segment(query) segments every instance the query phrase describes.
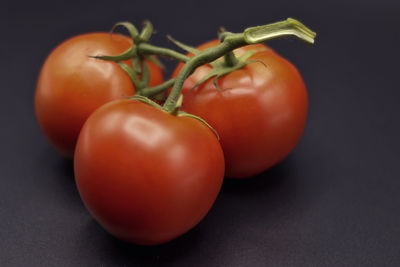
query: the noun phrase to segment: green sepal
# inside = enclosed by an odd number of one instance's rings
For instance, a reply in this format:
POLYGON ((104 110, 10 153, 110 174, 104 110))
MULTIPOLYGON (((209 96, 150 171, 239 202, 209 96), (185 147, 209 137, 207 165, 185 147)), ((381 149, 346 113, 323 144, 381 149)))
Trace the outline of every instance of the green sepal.
POLYGON ((263 65, 263 66, 267 68, 267 65, 261 60, 249 60, 245 63, 249 64, 254 63, 259 63, 263 65))
POLYGON ((136 95, 129 97, 129 99, 134 100, 136 100, 149 105, 160 110, 164 111, 160 105, 148 98, 144 96, 139 95, 136 95))
MULTIPOLYGON (((169 35, 167 35, 167 38, 176 45, 185 51, 191 53, 195 55, 199 54, 201 51, 197 49, 196 48, 182 43, 183 42, 178 41, 171 36, 169 35)), ((210 62, 209 64, 214 67, 215 61, 214 62, 210 62)))
POLYGON ((119 22, 115 24, 114 25, 111 30, 111 32, 114 32, 115 28, 116 28, 119 26, 121 26, 125 28, 129 33, 131 37, 134 42, 135 43, 139 43, 139 32, 135 26, 132 23, 128 22, 119 22))
POLYGON ((202 118, 198 116, 182 111, 178 111, 177 116, 180 117, 189 117, 197 120, 205 124, 216 136, 219 141, 220 139, 220 137, 217 131, 206 121, 202 118))
POLYGON ((164 64, 155 56, 151 55, 147 56, 144 56, 145 59, 151 62, 157 66, 164 70, 166 69, 164 64))
MULTIPOLYGON (((220 138, 217 132, 210 124, 200 117, 183 111, 178 110, 176 116, 181 117, 189 117, 197 120, 205 124, 216 136, 219 141, 220 139, 220 138)), ((130 97, 127 99, 135 100, 149 105, 153 107, 162 111, 166 112, 163 108, 163 107, 158 104, 145 96, 135 95, 130 97)))
POLYGON ((136 46, 133 46, 131 47, 122 53, 118 55, 112 56, 101 55, 97 56, 90 56, 88 57, 99 59, 116 62, 128 60, 132 58, 136 53, 136 46))
POLYGON ((175 39, 170 35, 167 35, 167 38, 177 46, 181 48, 183 50, 187 52, 189 52, 195 55, 202 52, 194 47, 184 44, 181 42, 175 39))
POLYGON ((221 90, 217 82, 219 78, 230 73, 240 69, 244 67, 246 65, 250 63, 252 63, 252 61, 248 61, 249 58, 257 52, 258 51, 250 50, 252 51, 248 51, 238 58, 237 64, 233 66, 227 66, 223 60, 217 60, 214 62, 212 70, 195 84, 190 90, 194 89, 209 79, 213 77, 215 77, 213 81, 213 82, 215 86, 218 90, 221 90))
POLYGON ((128 75, 132 81, 135 86, 135 87, 138 91, 141 84, 141 82, 139 78, 133 69, 128 65, 124 63, 120 62, 118 62, 118 64, 128 75))
POLYGON ((141 42, 147 42, 150 38, 153 33, 153 27, 152 23, 148 20, 145 20, 143 23, 143 27, 142 31, 139 36, 140 43, 141 42))

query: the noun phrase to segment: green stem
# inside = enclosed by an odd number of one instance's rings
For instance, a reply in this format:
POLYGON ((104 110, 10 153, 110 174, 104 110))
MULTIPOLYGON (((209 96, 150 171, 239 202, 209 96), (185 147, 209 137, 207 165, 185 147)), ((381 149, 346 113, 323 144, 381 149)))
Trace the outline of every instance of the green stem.
POLYGON ((150 71, 147 63, 145 62, 147 61, 143 61, 142 64, 142 68, 143 68, 142 72, 141 83, 141 87, 139 89, 141 92, 143 89, 143 88, 147 87, 149 83, 150 79, 150 71))
MULTIPOLYGON (((237 65, 239 61, 235 55, 233 51, 229 51, 224 57, 225 66, 232 67, 237 65)), ((218 34, 220 42, 223 42, 225 38, 231 34, 233 33, 227 32, 225 28, 221 26, 218 34)))
POLYGON ((171 79, 157 86, 152 87, 148 88, 143 88, 141 92, 142 97, 143 96, 150 97, 162 92, 173 86, 174 83, 176 79, 174 78, 171 79))
POLYGON ((137 29, 132 23, 128 22, 119 22, 115 24, 114 25, 111 30, 111 32, 114 32, 115 28, 119 26, 121 26, 125 28, 129 33, 131 37, 135 44, 139 42, 139 33, 137 29))
POLYGON ((239 60, 237 58, 234 54, 233 51, 231 51, 227 53, 224 57, 224 61, 226 65, 226 66, 231 67, 232 67, 238 64, 239 60))
POLYGON ((178 60, 182 62, 186 62, 190 60, 190 57, 175 51, 171 49, 155 46, 152 45, 147 43, 140 43, 137 48, 139 54, 144 55, 146 54, 157 55, 172 58, 178 60))
POLYGON ((259 43, 268 40, 283 36, 293 35, 306 42, 313 43, 316 34, 309 29, 299 21, 289 18, 287 20, 279 22, 256 27, 248 28, 242 33, 232 34, 227 35, 219 45, 206 49, 197 54, 188 61, 186 63, 181 70, 176 78, 174 85, 168 97, 163 106, 163 110, 169 113, 175 112, 177 108, 177 102, 180 96, 185 79, 198 67, 202 65, 213 61, 233 50, 239 47, 249 44, 259 43))
POLYGON ((223 42, 218 45, 214 47, 203 50, 188 61, 186 63, 181 70, 176 78, 174 85, 171 92, 166 101, 163 107, 164 111, 171 113, 176 109, 176 104, 180 95, 182 87, 186 78, 198 67, 204 64, 211 62, 215 60, 238 47, 243 46, 247 44, 244 39, 242 34, 234 34, 226 38, 223 42))

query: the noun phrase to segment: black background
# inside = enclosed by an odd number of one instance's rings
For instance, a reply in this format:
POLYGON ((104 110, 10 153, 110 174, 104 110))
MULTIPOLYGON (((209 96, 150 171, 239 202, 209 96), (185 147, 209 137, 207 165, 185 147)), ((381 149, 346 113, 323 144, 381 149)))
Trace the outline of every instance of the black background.
MULTIPOLYGON (((400 160, 399 51, 400 1, 386 1, 311 1, 207 1, 91 1, 77 1, 2 1, 0 5, 0 104, 0 266, 125 266, 151 264, 178 266, 400 266, 400 160), (225 181, 222 191, 210 213, 194 230, 174 241, 158 247, 140 247, 120 242, 109 235, 91 218, 81 202, 74 183, 72 163, 58 155, 45 140, 35 120, 33 112, 33 97, 38 71, 47 54, 61 41, 76 34, 92 31, 107 31, 116 21, 129 20, 138 25, 145 19, 151 19, 158 32, 151 41, 156 44, 173 47, 164 37, 168 33, 182 41, 194 45, 215 37, 216 29, 222 25, 237 33, 247 27, 281 20, 289 16, 297 18, 318 33, 315 45, 311 46, 293 39, 271 41, 270 45, 299 68, 308 86, 310 105, 309 118, 304 136, 295 150, 284 162, 255 178, 239 181, 225 181)), ((172 61, 166 64, 173 67, 172 61)))

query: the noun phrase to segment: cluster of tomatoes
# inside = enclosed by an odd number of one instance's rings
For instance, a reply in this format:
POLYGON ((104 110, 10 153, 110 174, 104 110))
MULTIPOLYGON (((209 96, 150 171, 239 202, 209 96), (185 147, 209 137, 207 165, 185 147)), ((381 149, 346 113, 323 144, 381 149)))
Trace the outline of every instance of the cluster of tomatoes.
MULTIPOLYGON (((181 235, 193 228, 210 210, 220 190, 224 177, 237 178, 246 178, 262 172, 283 160, 297 144, 303 132, 307 113, 307 94, 303 80, 294 66, 265 45, 257 44, 242 47, 233 51, 237 58, 251 51, 247 63, 215 80, 211 78, 199 83, 214 68, 209 64, 201 65, 187 78, 181 87, 182 103, 172 112, 168 112, 152 100, 143 101, 130 97, 135 94, 135 87, 127 73, 116 62, 99 59, 90 56, 121 54, 134 45, 131 38, 119 34, 101 33, 90 33, 76 36, 65 41, 53 50, 46 60, 39 75, 35 97, 35 110, 38 122, 46 137, 58 152, 68 157, 73 157, 76 183, 84 204, 95 219, 111 234, 121 239, 138 244, 149 245, 164 243, 181 235)), ((162 69, 154 62, 144 59, 149 69, 148 88, 163 84, 162 69)), ((204 51, 219 45, 220 41, 216 40, 198 46, 196 51, 204 51)), ((172 76, 177 78, 185 63, 179 63, 172 76)), ((132 59, 124 60, 125 65, 132 66, 132 59)))

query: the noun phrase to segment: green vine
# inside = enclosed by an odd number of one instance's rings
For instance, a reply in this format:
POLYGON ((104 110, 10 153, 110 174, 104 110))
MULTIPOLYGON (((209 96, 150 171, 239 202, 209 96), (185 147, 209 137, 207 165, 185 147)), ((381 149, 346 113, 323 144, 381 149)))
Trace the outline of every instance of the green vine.
POLYGON ((148 42, 153 32, 153 26, 149 21, 145 21, 142 31, 140 33, 134 25, 128 22, 120 22, 114 25, 113 30, 119 26, 124 27, 129 33, 133 41, 133 45, 121 54, 113 56, 95 56, 95 58, 114 61, 118 63, 126 72, 132 80, 137 90, 137 94, 139 98, 155 96, 171 87, 173 88, 161 109, 169 113, 179 114, 179 100, 181 96, 182 87, 186 78, 199 66, 210 63, 213 67, 210 73, 198 82, 196 86, 212 77, 215 77, 214 82, 218 89, 217 79, 222 76, 233 71, 241 68, 247 64, 255 61, 248 61, 249 57, 254 54, 254 51, 250 51, 238 58, 233 54, 233 50, 242 46, 263 42, 268 40, 285 36, 294 36, 308 43, 313 43, 316 34, 300 22, 291 18, 286 19, 286 20, 265 25, 247 28, 241 33, 236 33, 226 32, 224 29, 220 30, 220 44, 210 48, 201 51, 177 41, 168 35, 168 38, 181 48, 194 54, 193 58, 168 48, 160 47, 149 44, 148 42), (149 60, 153 62, 160 62, 153 56, 160 56, 172 58, 185 63, 183 67, 176 78, 167 81, 160 85, 153 87, 148 87, 150 75, 147 63, 143 60, 149 60), (121 62, 132 58, 132 68, 121 62), (215 61, 219 58, 224 56, 224 61, 215 61))
POLYGON ((289 17, 287 20, 275 23, 254 27, 248 28, 242 33, 230 33, 226 34, 221 43, 215 47, 209 48, 198 53, 188 61, 186 62, 176 78, 174 85, 168 97, 163 106, 163 109, 167 112, 171 113, 176 109, 176 105, 180 95, 185 79, 198 67, 204 64, 211 62, 241 46, 263 42, 272 39, 284 36, 294 36, 308 43, 313 43, 316 34, 300 22, 289 17))

